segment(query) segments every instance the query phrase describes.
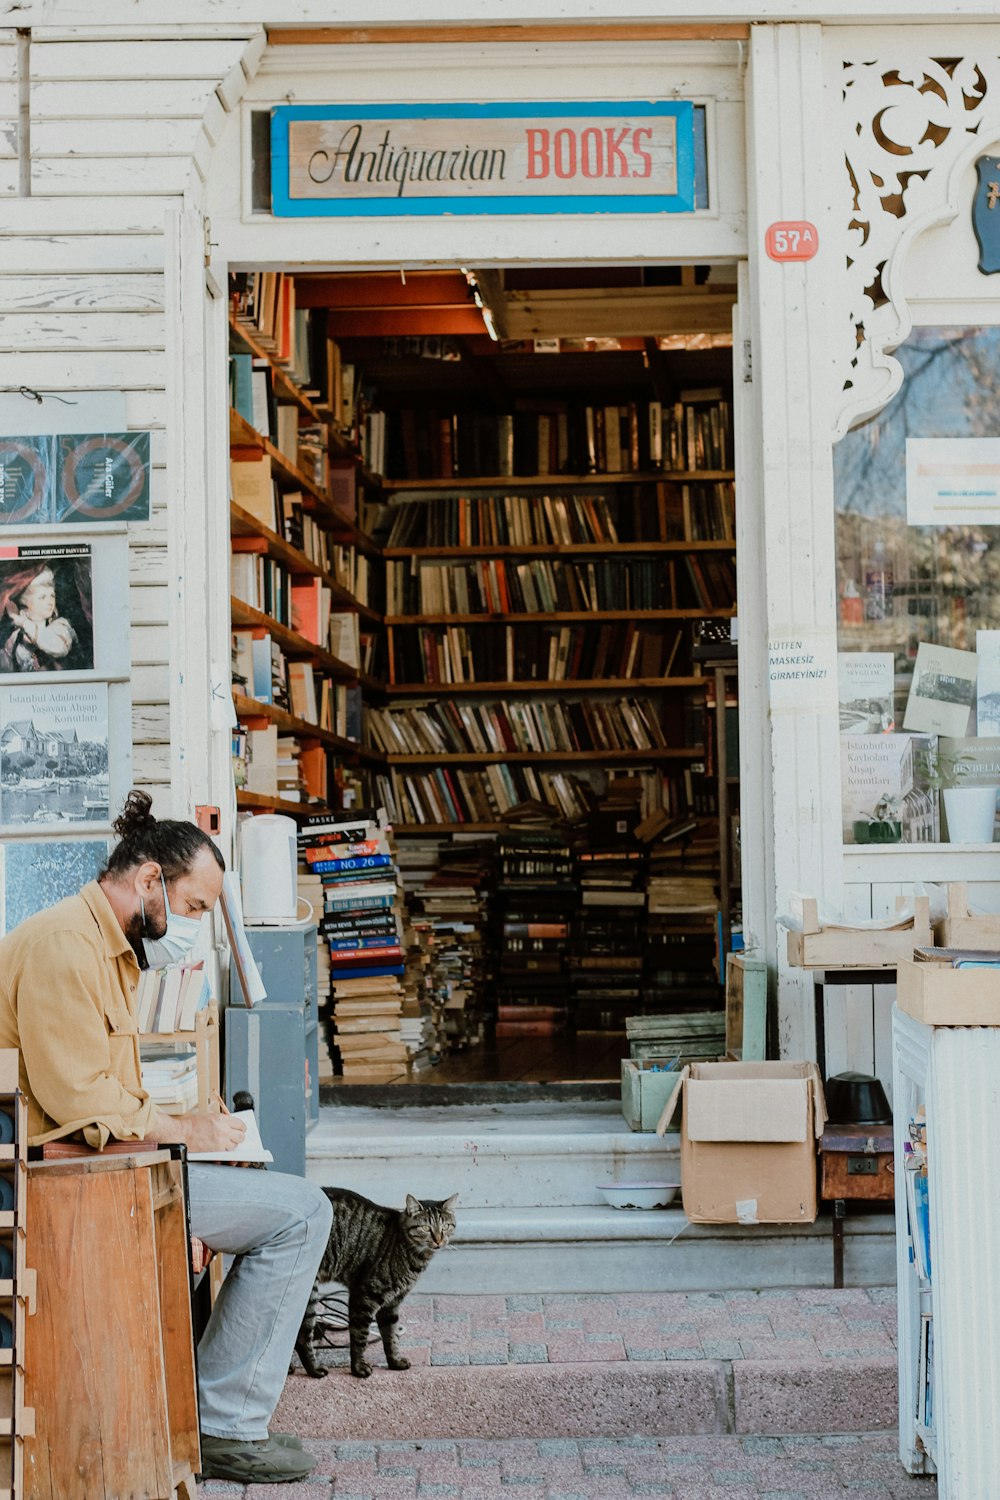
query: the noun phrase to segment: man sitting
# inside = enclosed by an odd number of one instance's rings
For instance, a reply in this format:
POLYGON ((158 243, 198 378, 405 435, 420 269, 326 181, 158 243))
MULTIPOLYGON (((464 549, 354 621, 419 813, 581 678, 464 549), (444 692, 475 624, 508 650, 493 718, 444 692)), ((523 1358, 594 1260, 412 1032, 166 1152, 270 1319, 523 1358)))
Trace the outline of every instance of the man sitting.
MULTIPOLYGON (((100 1151, 110 1139, 149 1144, 183 1142, 191 1151, 223 1153, 238 1146, 246 1127, 228 1114, 164 1115, 142 1087, 135 998, 141 968, 181 960, 194 944, 203 916, 215 906, 222 889, 224 862, 214 843, 191 822, 154 819, 149 796, 132 790, 114 827, 119 839, 100 878, 74 896, 24 921, 0 942, 0 1047, 20 1049, 20 1086, 27 1098, 30 1144, 74 1136, 100 1151)), ((314 1465, 295 1438, 268 1430, 331 1226, 331 1203, 319 1188, 295 1176, 194 1162, 188 1170, 192 1233, 213 1250, 237 1257, 220 1291, 198 1350, 203 1475, 245 1483, 281 1483, 304 1479, 314 1465)))

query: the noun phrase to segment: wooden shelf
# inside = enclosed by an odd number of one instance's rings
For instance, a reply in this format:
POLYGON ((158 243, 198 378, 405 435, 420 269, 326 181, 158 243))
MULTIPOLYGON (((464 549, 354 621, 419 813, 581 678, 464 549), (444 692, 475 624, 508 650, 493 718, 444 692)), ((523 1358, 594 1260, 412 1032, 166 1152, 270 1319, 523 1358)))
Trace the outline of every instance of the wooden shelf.
POLYGON ((710 678, 692 676, 665 678, 564 679, 549 681, 528 680, 511 682, 490 681, 432 684, 410 683, 389 685, 386 690, 390 696, 430 697, 439 696, 451 697, 457 694, 496 695, 504 694, 608 691, 629 690, 679 690, 702 689, 711 685, 710 678))
POLYGON ((294 576, 309 576, 321 579, 331 591, 332 605, 355 613, 373 624, 382 624, 383 616, 361 603, 318 564, 298 549, 294 547, 248 512, 232 501, 230 507, 230 528, 232 536, 266 543, 266 555, 281 564, 294 576))
POLYGON ((238 809, 254 811, 273 811, 301 817, 325 814, 332 810, 324 804, 298 801, 237 789, 236 796, 238 809))
POLYGON ((231 335, 235 336, 253 356, 266 361, 272 372, 276 399, 294 403, 314 424, 324 420, 318 409, 265 346, 251 327, 240 321, 231 314, 229 322, 231 335))
POLYGON ((503 763, 612 763, 696 759, 704 754, 704 746, 667 748, 610 750, 523 751, 495 752, 439 752, 431 754, 419 754, 389 753, 386 758, 390 767, 451 764, 469 765, 503 763))
POLYGON ((733 618, 736 612, 734 608, 698 609, 694 608, 672 609, 664 609, 612 611, 608 610, 550 613, 528 613, 393 615, 386 614, 385 623, 389 626, 522 624, 572 622, 587 622, 721 618, 733 618))
POLYGON ((340 528, 350 531, 355 530, 353 520, 337 509, 329 493, 318 486, 302 471, 268 438, 256 431, 236 410, 230 408, 230 447, 260 451, 270 456, 273 479, 285 488, 301 491, 306 505, 326 529, 333 531, 340 528))
POLYGON ((650 554, 685 554, 693 551, 704 552, 715 551, 736 552, 735 540, 716 540, 574 543, 514 545, 461 545, 437 547, 385 547, 382 555, 387 559, 421 558, 442 559, 469 557, 497 558, 522 557, 557 558, 570 555, 593 556, 622 556, 650 554))
POLYGON ((659 481, 690 482, 707 482, 731 480, 735 478, 735 470, 668 471, 656 470, 573 475, 553 474, 546 475, 470 477, 466 476, 426 479, 394 479, 384 476, 383 485, 387 493, 404 492, 463 492, 469 490, 496 489, 511 489, 525 487, 554 487, 653 483, 659 481))
MULTIPOLYGON (((471 822, 445 823, 391 824, 391 830, 394 835, 403 836, 446 834, 461 832, 466 833, 478 833, 511 831, 523 826, 531 826, 514 823, 507 824, 500 822, 471 822)), ((553 818, 559 817, 558 810, 553 807, 553 818)))
POLYGON ((383 686, 373 678, 335 657, 329 652, 278 622, 268 615, 236 598, 231 596, 231 615, 233 628, 259 628, 268 631, 288 659, 310 660, 323 668, 338 681, 357 682, 374 691, 381 691, 383 686))
POLYGON ((295 716, 281 707, 249 698, 234 691, 233 697, 236 714, 241 720, 259 718, 274 724, 281 730, 303 739, 312 739, 339 751, 342 755, 381 765, 385 763, 385 757, 380 753, 295 716))

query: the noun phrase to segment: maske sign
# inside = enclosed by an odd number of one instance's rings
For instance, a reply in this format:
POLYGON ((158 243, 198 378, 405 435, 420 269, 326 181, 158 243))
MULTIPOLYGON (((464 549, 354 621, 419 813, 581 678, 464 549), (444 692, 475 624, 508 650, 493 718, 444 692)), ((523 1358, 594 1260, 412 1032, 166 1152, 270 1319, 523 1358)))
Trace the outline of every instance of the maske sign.
POLYGON ((506 213, 689 212, 695 208, 696 156, 696 111, 690 102, 539 103, 297 106, 276 106, 272 111, 271 148, 272 211, 277 216, 500 214, 506 213))

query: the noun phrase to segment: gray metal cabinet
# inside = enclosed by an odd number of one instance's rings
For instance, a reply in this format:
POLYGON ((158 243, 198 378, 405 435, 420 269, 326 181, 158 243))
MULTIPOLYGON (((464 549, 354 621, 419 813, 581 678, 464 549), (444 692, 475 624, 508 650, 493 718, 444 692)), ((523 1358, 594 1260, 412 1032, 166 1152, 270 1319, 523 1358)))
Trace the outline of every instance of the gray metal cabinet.
POLYGON ((288 927, 247 927, 248 939, 267 991, 267 1000, 247 1010, 235 969, 231 970, 230 1003, 226 1011, 224 1041, 226 1098, 231 1106, 234 1093, 245 1088, 254 1096, 262 1138, 274 1156, 274 1169, 304 1176, 306 1131, 319 1119, 316 929, 313 925, 288 927))

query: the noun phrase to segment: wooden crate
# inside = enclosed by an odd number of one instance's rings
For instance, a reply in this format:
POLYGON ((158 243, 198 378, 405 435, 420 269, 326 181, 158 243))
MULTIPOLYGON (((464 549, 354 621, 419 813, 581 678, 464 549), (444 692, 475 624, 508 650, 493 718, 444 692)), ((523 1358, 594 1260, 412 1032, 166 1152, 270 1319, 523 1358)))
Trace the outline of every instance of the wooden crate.
MULTIPOLYGON (((893 968, 902 960, 911 959, 914 948, 933 946, 928 897, 915 897, 914 902, 914 918, 907 927, 888 930, 853 929, 847 927, 823 928, 819 922, 817 900, 803 900, 803 930, 787 932, 788 963, 794 967, 835 970, 893 968)), ((908 904, 901 896, 897 901, 897 910, 908 904)))
POLYGON ((947 916, 934 925, 935 941, 939 947, 1000 951, 1000 914, 969 914, 967 886, 963 881, 947 885, 947 916))
POLYGON ((193 1494, 192 1476, 200 1467, 194 1348, 190 1308, 189 1249, 184 1209, 182 1165, 165 1151, 44 1161, 31 1166, 29 1179, 32 1219, 31 1252, 38 1274, 38 1307, 27 1346, 26 1395, 36 1412, 35 1435, 26 1439, 25 1494, 31 1500, 170 1500, 176 1493, 193 1494))
POLYGON ((764 1060, 766 1056, 767 991, 767 966, 764 960, 752 958, 744 954, 728 954, 726 965, 726 1056, 731 1059, 751 1061, 764 1060))
POLYGON ((1000 1026, 1000 969, 983 968, 955 969, 943 963, 903 960, 897 970, 896 1000, 900 1009, 924 1024, 935 1026, 1000 1026))
POLYGON ((638 1060, 621 1059, 622 1112, 632 1131, 653 1132, 666 1105, 680 1079, 680 1071, 653 1071, 657 1062, 665 1069, 672 1060, 668 1057, 638 1060))

